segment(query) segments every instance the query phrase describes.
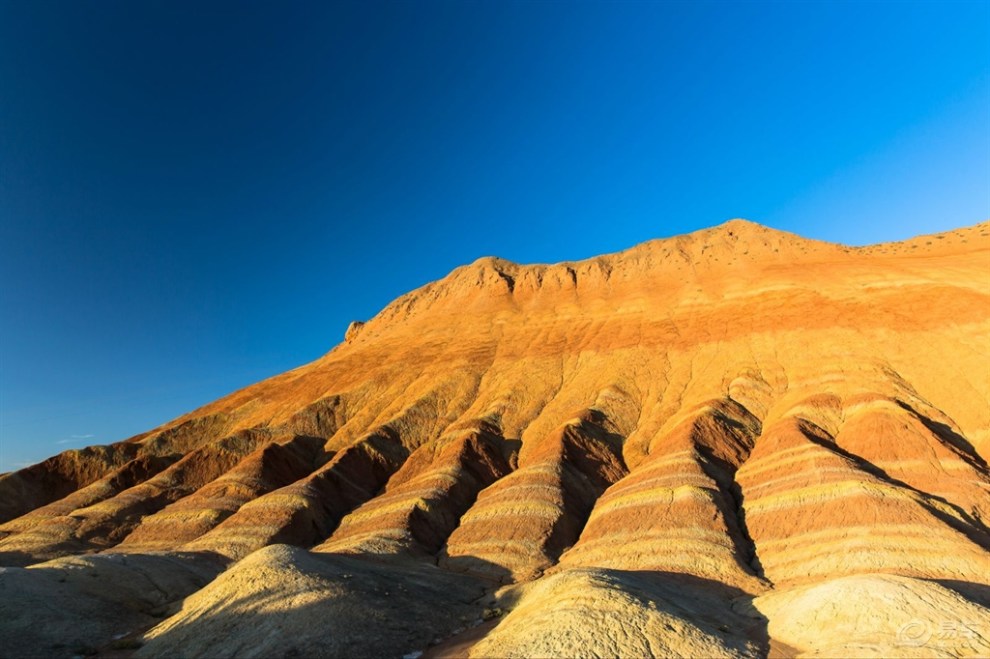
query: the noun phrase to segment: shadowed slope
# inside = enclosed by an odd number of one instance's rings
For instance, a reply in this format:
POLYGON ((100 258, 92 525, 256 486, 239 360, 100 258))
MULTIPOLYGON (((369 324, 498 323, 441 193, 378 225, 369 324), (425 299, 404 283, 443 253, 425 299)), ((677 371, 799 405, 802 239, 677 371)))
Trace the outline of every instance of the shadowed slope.
POLYGON ((730 400, 715 400, 693 412, 669 432, 655 438, 648 457, 630 474, 608 489, 598 501, 578 542, 561 560, 561 566, 596 566, 633 570, 654 570, 683 573, 718 580, 737 587, 760 590, 762 586, 756 576, 754 550, 742 524, 738 488, 733 478, 737 469, 749 454, 761 424, 745 408, 730 400))
POLYGON ((505 440, 500 437, 496 428, 482 424, 478 430, 462 431, 419 448, 389 482, 385 492, 347 516, 330 539, 317 547, 314 551, 378 554, 398 554, 407 552, 430 555, 436 553, 459 523, 461 517, 473 504, 479 491, 511 471, 503 454, 505 440))
POLYGON ((758 440, 749 460, 739 471, 747 524, 766 574, 775 584, 859 573, 891 572, 908 576, 955 579, 985 583, 990 581, 986 537, 955 509, 933 497, 864 470, 859 462, 837 450, 826 430, 798 417, 785 417, 768 428, 758 440))
POLYGON ((130 552, 174 549, 206 533, 239 509, 243 504, 277 488, 293 482, 313 471, 322 453, 323 439, 310 437, 295 437, 269 444, 248 455, 233 468, 191 494, 155 514, 143 519, 140 524, 116 549, 130 552))
POLYGON ((160 473, 117 494, 62 516, 42 520, 23 531, 0 540, 0 552, 18 553, 32 557, 37 560, 109 547, 117 544, 139 524, 144 517, 192 493, 233 466, 246 453, 268 439, 263 431, 244 431, 193 450, 160 473))
POLYGON ((98 555, 60 558, 26 568, 0 568, 0 645, 5 657, 40 657, 64 659, 95 654, 101 646, 159 623, 162 617, 171 613, 182 599, 202 588, 224 569, 223 563, 211 557, 190 555, 150 556, 98 555))
POLYGON ((447 544, 440 564, 451 569, 492 574, 496 565, 518 578, 529 578, 554 563, 564 549, 575 542, 595 501, 602 491, 626 473, 619 452, 619 437, 610 431, 611 425, 603 413, 588 409, 577 418, 561 427, 522 458, 519 469, 482 492, 476 505, 469 510, 447 544))
POLYGON ((0 521, 4 522, 68 495, 108 475, 134 458, 139 453, 139 446, 119 443, 104 447, 94 447, 64 452, 40 463, 16 472, 0 475, 0 521))
POLYGON ((313 553, 277 544, 251 554, 184 603, 179 612, 149 632, 137 657, 174 657, 178 647, 184 657, 237 656, 241 657, 304 656, 350 657, 357 656, 399 656, 425 647, 436 634, 446 635, 478 615, 478 606, 471 603, 483 593, 482 586, 467 577, 446 573, 428 564, 409 567, 385 566, 352 558, 313 553))

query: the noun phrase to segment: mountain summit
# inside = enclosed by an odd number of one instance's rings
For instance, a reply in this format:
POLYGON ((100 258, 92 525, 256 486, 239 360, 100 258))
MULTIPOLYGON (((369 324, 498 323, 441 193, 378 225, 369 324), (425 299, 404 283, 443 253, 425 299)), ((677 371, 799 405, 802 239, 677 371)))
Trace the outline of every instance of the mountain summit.
POLYGON ((373 318, 348 328, 346 339, 322 358, 224 397, 154 430, 115 444, 65 452, 0 480, 0 640, 14 654, 76 655, 78 646, 105 651, 122 638, 142 656, 395 656, 428 649, 435 656, 693 656, 990 654, 990 471, 990 223, 896 243, 852 247, 810 240, 737 219, 707 230, 645 243, 619 253, 552 265, 521 265, 486 256, 396 300, 373 318), (937 636, 951 622, 953 638, 937 636))

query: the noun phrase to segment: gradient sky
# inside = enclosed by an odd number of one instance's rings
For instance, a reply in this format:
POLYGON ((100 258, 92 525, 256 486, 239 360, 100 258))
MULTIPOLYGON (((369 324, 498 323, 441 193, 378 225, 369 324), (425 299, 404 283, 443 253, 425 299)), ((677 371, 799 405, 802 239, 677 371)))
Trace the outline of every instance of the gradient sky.
POLYGON ((485 254, 533 263, 583 258, 742 217, 811 237, 858 245, 954 228, 990 218, 990 2, 596 3, 510 2, 142 2, 13 0, 0 3, 0 472, 21 467, 65 449, 109 442, 146 430, 242 386, 317 358, 341 340, 348 321, 369 318, 395 297, 485 254))

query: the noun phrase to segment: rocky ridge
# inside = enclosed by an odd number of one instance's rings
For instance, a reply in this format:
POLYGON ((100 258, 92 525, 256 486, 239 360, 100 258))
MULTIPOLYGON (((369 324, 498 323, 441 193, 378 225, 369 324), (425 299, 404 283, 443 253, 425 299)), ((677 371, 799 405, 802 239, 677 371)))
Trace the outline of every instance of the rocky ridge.
POLYGON ((897 243, 855 248, 809 240, 738 219, 716 227, 579 262, 526 266, 486 257, 396 300, 373 319, 349 327, 345 341, 311 364, 245 388, 149 432, 109 446, 66 452, 0 479, 0 645, 18 654, 54 656, 129 648, 141 656, 347 656, 354 653, 494 656, 703 655, 981 656, 990 649, 990 223, 897 243), (158 584, 155 599, 116 584, 125 572, 158 584), (44 601, 75 601, 53 619, 44 601), (81 612, 92 605, 102 613, 88 621, 81 612))

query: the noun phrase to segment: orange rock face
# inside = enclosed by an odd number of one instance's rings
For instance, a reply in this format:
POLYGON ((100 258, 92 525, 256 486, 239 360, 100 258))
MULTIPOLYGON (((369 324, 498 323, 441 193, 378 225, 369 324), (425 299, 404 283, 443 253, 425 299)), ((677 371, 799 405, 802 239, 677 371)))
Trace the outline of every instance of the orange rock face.
MULTIPOLYGON (((854 651, 840 642, 817 643, 784 624, 805 614, 779 603, 812 601, 805 593, 870 593, 870 583, 903 595, 922 582, 961 611, 987 611, 978 596, 990 583, 990 223, 902 242, 854 248, 808 240, 737 219, 714 228, 575 263, 525 266, 485 257, 397 300, 368 322, 351 324, 345 341, 319 360, 239 391, 148 433, 111 446, 68 452, 0 479, 0 565, 24 565, 85 552, 207 554, 235 562, 273 543, 309 548, 324 561, 343 554, 381 562, 424 563, 458 578, 511 586, 521 611, 538 611, 560 593, 573 593, 575 602, 606 602, 618 620, 654 594, 672 607, 662 615, 639 611, 643 631, 626 646, 553 640, 553 617, 509 615, 477 650, 512 656, 596 647, 604 653, 697 652, 699 647, 651 637, 666 629, 702 629, 713 654, 766 654, 777 637, 793 651, 854 651), (709 608, 697 613, 676 599, 681 590, 709 608), (710 621, 745 617, 731 633, 710 621), (541 633, 543 645, 525 644, 541 633)), ((889 634, 873 644, 887 654, 908 647, 889 634)), ((295 554, 274 552, 283 571, 308 562, 295 554)), ((154 633, 156 652, 169 654, 162 635, 154 633)), ((254 583, 248 572, 223 583, 254 583)))

